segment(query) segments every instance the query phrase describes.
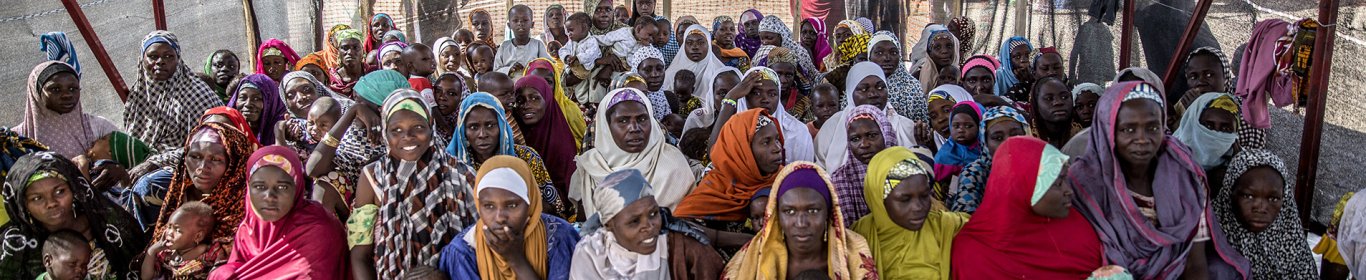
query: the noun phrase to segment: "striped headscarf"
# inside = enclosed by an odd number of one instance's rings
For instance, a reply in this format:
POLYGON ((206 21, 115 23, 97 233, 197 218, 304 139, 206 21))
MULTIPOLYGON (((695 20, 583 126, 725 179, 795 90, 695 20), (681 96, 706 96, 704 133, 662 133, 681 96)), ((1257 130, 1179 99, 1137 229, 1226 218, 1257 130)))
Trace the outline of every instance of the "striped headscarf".
POLYGON ((73 68, 78 78, 81 76, 81 68, 74 45, 69 40, 64 32, 49 32, 39 36, 40 51, 45 52, 47 60, 58 61, 62 61, 73 68))

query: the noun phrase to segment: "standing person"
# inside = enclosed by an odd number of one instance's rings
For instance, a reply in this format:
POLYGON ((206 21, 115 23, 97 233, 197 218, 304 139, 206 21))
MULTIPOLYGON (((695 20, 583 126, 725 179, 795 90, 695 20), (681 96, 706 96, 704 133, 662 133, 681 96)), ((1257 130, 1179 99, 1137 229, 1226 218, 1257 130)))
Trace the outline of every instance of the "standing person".
POLYGON ((738 32, 735 38, 735 44, 747 53, 749 57, 752 57, 763 43, 759 38, 759 31, 760 21, 765 17, 756 9, 750 9, 745 11, 740 15, 739 20, 738 32))
POLYGON ((866 178, 861 184, 856 197, 864 198, 871 212, 852 225, 853 229, 866 238, 876 260, 879 276, 889 279, 949 279, 951 255, 956 236, 968 220, 968 214, 945 211, 933 194, 935 184, 931 165, 922 159, 929 156, 927 150, 920 148, 914 150, 897 146, 883 150, 871 159, 866 178))
MULTIPOLYGON (((487 159, 497 155, 515 156, 528 163, 535 179, 535 187, 542 193, 548 213, 557 214, 566 213, 565 208, 541 157, 535 150, 525 145, 517 144, 512 136, 513 127, 505 116, 509 114, 492 95, 482 92, 475 92, 462 100, 454 134, 451 141, 445 145, 446 153, 477 170, 487 159)), ((567 139, 557 139, 562 142, 567 139)))
POLYGON ((1206 218, 1212 215, 1207 205, 1203 174, 1191 158, 1187 149, 1165 134, 1163 114, 1166 110, 1157 87, 1143 82, 1126 82, 1113 85, 1102 95, 1093 129, 1104 133, 1090 133, 1090 149, 1071 165, 1067 173, 1078 194, 1073 200, 1081 214, 1090 221, 1102 239, 1107 260, 1132 272, 1136 278, 1153 279, 1176 279, 1184 274, 1207 275, 1214 279, 1243 278, 1251 271, 1247 260, 1229 246, 1221 229, 1206 218))
POLYGON ((228 106, 238 110, 250 125, 251 134, 256 138, 258 143, 264 146, 274 145, 276 140, 275 134, 276 130, 276 124, 288 115, 286 106, 282 102, 276 80, 264 74, 253 74, 242 79, 233 93, 229 101, 228 106))
POLYGON ((479 217, 475 224, 467 227, 441 251, 439 268, 452 279, 463 280, 492 279, 540 279, 563 280, 568 278, 574 249, 579 240, 579 235, 570 223, 554 216, 542 213, 541 199, 538 192, 532 189, 534 185, 530 169, 525 162, 515 157, 501 155, 490 158, 478 171, 474 189, 479 217))
POLYGON ((351 29, 337 31, 334 38, 337 43, 336 67, 332 68, 329 78, 330 82, 329 88, 347 98, 357 99, 352 87, 372 68, 363 61, 368 53, 363 47, 362 43, 363 35, 359 30, 351 29))
POLYGON ((258 49, 256 61, 256 74, 264 74, 268 76, 275 82, 280 82, 284 75, 293 70, 294 64, 301 59, 296 52, 286 43, 276 38, 270 38, 261 44, 258 49))
POLYGON ((474 35, 474 41, 482 42, 496 50, 498 46, 493 39, 492 23, 491 14, 485 9, 480 8, 472 11, 469 16, 470 27, 473 29, 474 35))
POLYGON ((868 59, 880 66, 886 78, 887 90, 891 106, 898 114, 903 115, 919 123, 928 123, 927 106, 927 99, 920 81, 905 68, 902 62, 902 50, 900 46, 900 40, 892 33, 884 31, 879 31, 870 40, 868 44, 868 59))
POLYGON ((552 4, 544 11, 543 19, 546 25, 545 30, 540 39, 547 44, 551 42, 558 42, 562 45, 569 42, 569 36, 566 32, 565 28, 566 23, 566 19, 569 15, 563 6, 559 4, 552 4))
POLYGON ((236 54, 229 50, 223 49, 214 52, 206 58, 200 78, 216 93, 222 102, 227 103, 229 88, 243 76, 240 72, 240 61, 236 54))
POLYGON ((513 37, 505 40, 497 49, 494 65, 495 71, 507 74, 515 78, 519 78, 526 68, 526 63, 537 58, 552 58, 544 42, 531 36, 530 30, 535 27, 533 12, 528 6, 519 4, 509 9, 507 28, 511 30, 513 37))
POLYGON ((921 32, 921 36, 912 49, 910 60, 913 64, 908 70, 924 87, 935 88, 947 81, 939 81, 938 77, 942 69, 959 66, 962 58, 957 51, 960 42, 944 25, 938 24, 929 25, 921 32))
POLYGON ((983 199, 994 162, 994 154, 1002 143, 1015 136, 1030 135, 1029 124, 1025 116, 1012 107, 1008 106, 998 106, 985 109, 978 130, 978 141, 984 150, 981 156, 964 167, 962 175, 957 182, 958 184, 949 194, 946 201, 950 210, 958 212, 972 213, 976 212, 983 199))
POLYGON ((733 67, 740 69, 746 68, 750 57, 743 48, 738 47, 737 34, 737 26, 734 20, 729 16, 722 15, 715 18, 712 26, 713 38, 712 42, 713 46, 713 52, 719 60, 723 61, 726 66, 733 67))
MULTIPOLYGON (((609 93, 596 116, 595 131, 600 135, 593 138, 593 148, 576 158, 577 168, 571 177, 569 188, 569 197, 574 200, 581 201, 581 205, 593 205, 593 187, 598 185, 608 174, 623 169, 636 169, 641 171, 651 184, 658 186, 654 194, 660 206, 673 209, 680 206, 680 201, 692 191, 695 178, 689 168, 686 158, 678 148, 665 142, 664 132, 658 123, 651 118, 652 105, 638 89, 622 88, 609 93)), ((594 214, 595 209, 584 207, 584 213, 589 216, 594 214)))
POLYGON ((812 273, 827 279, 878 279, 878 273, 867 241, 857 233, 847 230, 839 206, 839 197, 832 195, 834 188, 823 169, 810 162, 797 162, 786 167, 774 176, 778 178, 771 184, 774 195, 768 197, 763 229, 728 263, 721 279, 790 279, 802 274, 812 273))
POLYGON ((213 271, 209 279, 279 279, 290 278, 345 279, 344 247, 345 233, 341 223, 316 202, 307 198, 307 178, 304 173, 303 165, 291 149, 281 146, 270 146, 254 152, 248 162, 250 168, 244 171, 248 178, 249 190, 241 202, 251 214, 245 216, 240 225, 233 226, 237 234, 228 262, 213 271))
POLYGON ((47 61, 36 65, 29 75, 27 86, 27 95, 23 121, 12 128, 18 134, 43 143, 53 151, 66 157, 72 158, 85 154, 94 146, 94 142, 119 129, 113 123, 102 117, 84 113, 81 103, 81 90, 80 77, 76 69, 66 63, 55 61, 47 61))
POLYGON ((594 205, 586 205, 596 209, 597 215, 591 218, 585 226, 583 239, 576 247, 570 272, 571 279, 718 279, 725 264, 704 233, 686 222, 673 218, 668 210, 660 207, 652 195, 653 188, 639 170, 625 169, 611 173, 595 190, 594 205))
POLYGON ((1248 149, 1238 153, 1229 164, 1227 175, 1220 184, 1224 185, 1212 202, 1214 212, 1232 247, 1248 258, 1251 264, 1250 274, 1256 279, 1319 279, 1315 258, 1304 236, 1293 192, 1293 186, 1287 178, 1292 178, 1281 159, 1269 151, 1258 149, 1248 149))
POLYGON ((192 71, 181 58, 181 50, 175 35, 168 31, 151 31, 143 41, 138 80, 130 88, 130 94, 124 105, 124 124, 129 134, 150 145, 158 152, 171 150, 183 143, 192 128, 198 124, 200 113, 223 104, 211 88, 201 80, 194 77, 192 71))

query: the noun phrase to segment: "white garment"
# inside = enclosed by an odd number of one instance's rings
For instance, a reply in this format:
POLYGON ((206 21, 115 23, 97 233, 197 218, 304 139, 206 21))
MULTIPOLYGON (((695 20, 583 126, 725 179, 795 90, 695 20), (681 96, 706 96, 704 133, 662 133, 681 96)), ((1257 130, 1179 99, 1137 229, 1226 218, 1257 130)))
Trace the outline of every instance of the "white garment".
POLYGON ((557 51, 561 61, 566 61, 569 56, 575 56, 584 69, 593 69, 595 66, 595 61, 603 56, 596 36, 589 35, 580 41, 570 41, 557 51))
POLYGON ((694 74, 694 89, 693 96, 701 99, 710 94, 709 85, 712 84, 703 78, 713 69, 718 69, 726 67, 724 63, 717 58, 710 48, 711 36, 701 25, 691 25, 678 39, 680 46, 671 63, 666 71, 663 90, 672 91, 675 83, 673 82, 678 72, 684 70, 688 70, 694 74), (706 56, 700 61, 693 61, 687 57, 685 49, 688 47, 685 42, 687 35, 699 31, 704 38, 707 45, 704 48, 706 56))
MULTIPOLYGON (((850 108, 832 115, 829 119, 820 129, 815 139, 816 144, 815 149, 816 163, 830 170, 834 170, 843 165, 848 153, 847 127, 845 123, 832 120, 844 120, 852 109, 850 108)), ((884 109, 889 121, 895 130, 899 146, 910 147, 921 146, 915 139, 915 122, 910 119, 889 110, 884 109)))
MULTIPOLYGON (((782 135, 784 139, 784 146, 785 162, 790 163, 801 161, 813 161, 817 159, 813 141, 810 135, 810 131, 804 122, 802 122, 790 114, 784 109, 782 103, 778 102, 776 113, 772 115, 776 118, 782 129, 782 135)), ((737 112, 742 112, 749 109, 746 100, 742 99, 737 101, 737 112)))
POLYGON ((514 40, 505 40, 498 48, 494 63, 494 67, 495 71, 507 74, 512 75, 511 71, 514 64, 520 64, 525 68, 528 63, 533 60, 539 58, 551 58, 546 46, 544 43, 532 37, 526 45, 517 46, 514 40))
POLYGON ((629 57, 640 45, 638 40, 634 36, 632 27, 622 27, 624 28, 617 29, 597 37, 599 46, 610 46, 614 55, 623 58, 629 57))

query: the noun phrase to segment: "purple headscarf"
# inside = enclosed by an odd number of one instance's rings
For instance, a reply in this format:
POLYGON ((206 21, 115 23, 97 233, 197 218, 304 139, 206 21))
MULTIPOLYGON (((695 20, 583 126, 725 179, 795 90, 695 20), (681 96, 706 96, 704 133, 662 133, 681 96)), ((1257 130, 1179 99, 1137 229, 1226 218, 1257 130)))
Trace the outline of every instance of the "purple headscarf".
POLYGON ((755 21, 761 21, 764 17, 757 9, 750 9, 742 13, 736 24, 737 28, 737 34, 735 38, 735 45, 745 51, 748 55, 752 57, 763 43, 757 38, 757 34, 755 34, 756 38, 749 38, 745 32, 744 24, 748 18, 747 16, 751 14, 753 15, 755 21))
POLYGON ((1249 262, 1229 245, 1209 207, 1205 173, 1193 159, 1190 150, 1169 135, 1165 136, 1153 163, 1156 169, 1152 184, 1157 220, 1162 222, 1157 228, 1143 216, 1125 183, 1124 171, 1115 152, 1115 126, 1120 105, 1140 88, 1153 88, 1148 84, 1136 81, 1121 83, 1110 87, 1097 104, 1097 109, 1090 140, 1090 151, 1071 164, 1069 175, 1077 194, 1073 199, 1080 213, 1092 223, 1105 248, 1104 253, 1108 263, 1124 267, 1140 279, 1177 279, 1186 268, 1186 259, 1193 245, 1201 219, 1207 219, 1209 234, 1216 250, 1207 254, 1211 279, 1245 279, 1249 271, 1249 262))
POLYGON ((244 87, 255 87, 261 92, 264 105, 262 109, 261 116, 257 122, 250 124, 252 128, 252 132, 262 146, 269 146, 275 144, 275 131, 276 123, 282 120, 287 113, 286 107, 279 95, 277 83, 268 76, 264 74, 253 74, 243 78, 236 88, 233 90, 227 106, 233 108, 238 108, 238 95, 244 87))

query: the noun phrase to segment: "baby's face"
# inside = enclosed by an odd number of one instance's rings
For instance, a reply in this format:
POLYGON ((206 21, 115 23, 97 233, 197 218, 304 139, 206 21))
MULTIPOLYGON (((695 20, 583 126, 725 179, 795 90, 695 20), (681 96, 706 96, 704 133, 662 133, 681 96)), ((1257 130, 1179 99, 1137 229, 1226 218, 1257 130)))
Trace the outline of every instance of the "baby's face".
POLYGON ((163 234, 163 242, 167 242, 167 248, 173 250, 187 250, 202 242, 207 235, 208 227, 202 227, 197 223, 198 215, 181 212, 177 212, 171 218, 163 234))
POLYGON ((565 26, 566 32, 572 41, 579 42, 586 38, 588 33, 588 23, 584 21, 572 21, 565 26))
POLYGON ((311 111, 307 120, 310 125, 310 129, 309 133, 316 138, 319 137, 330 131, 337 121, 339 117, 333 114, 322 113, 320 114, 314 114, 311 111))
POLYGON ((66 254, 50 255, 44 256, 44 265, 48 273, 49 279, 58 280, 78 280, 86 278, 91 252, 90 248, 82 244, 79 246, 73 246, 66 254))
POLYGON ((112 156, 110 142, 110 137, 105 137, 98 140, 93 143, 91 149, 86 153, 91 161, 104 159, 107 160, 113 159, 112 156))

